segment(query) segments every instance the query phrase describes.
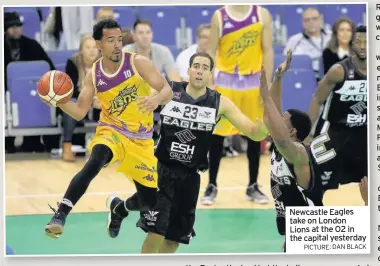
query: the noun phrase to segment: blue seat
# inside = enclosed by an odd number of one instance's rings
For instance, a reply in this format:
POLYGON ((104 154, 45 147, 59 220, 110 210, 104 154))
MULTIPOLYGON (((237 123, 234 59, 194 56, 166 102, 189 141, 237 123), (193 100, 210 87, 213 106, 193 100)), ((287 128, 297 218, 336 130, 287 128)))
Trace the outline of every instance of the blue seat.
POLYGON ((42 10, 42 13, 44 21, 46 21, 47 17, 49 16, 51 7, 50 7, 40 6, 42 7, 38 7, 42 10))
POLYGON ((139 15, 140 19, 148 19, 152 23, 153 37, 153 42, 159 43, 165 45, 176 45, 176 29, 180 27, 180 14, 175 6, 143 6, 139 8, 139 15))
POLYGON ((283 80, 282 106, 284 111, 288 109, 298 109, 302 111, 307 112, 312 99, 312 97, 317 87, 317 83, 314 71, 308 70, 303 70, 289 69, 287 73, 284 75, 283 80))
POLYGON ((37 90, 37 84, 42 75, 51 70, 49 64, 45 61, 34 61, 32 62, 12 62, 7 66, 8 84, 8 90, 10 94, 10 100, 13 122, 13 128, 25 128, 48 127, 52 126, 51 111, 51 107, 42 102, 39 97, 37 90))
POLYGON ((278 5, 261 5, 268 10, 272 17, 272 19, 276 19, 274 18, 278 15, 282 16, 281 15, 283 14, 284 8, 285 6, 280 5, 276 4, 278 5))
POLYGON ((187 28, 191 28, 192 30, 192 42, 194 43, 196 40, 196 32, 199 25, 204 24, 210 24, 211 22, 212 17, 215 11, 222 6, 218 5, 206 5, 204 6, 180 6, 178 7, 180 15, 185 18, 186 26, 187 28))
POLYGON ((325 5, 323 10, 324 18, 324 22, 331 25, 332 26, 337 19, 342 16, 346 16, 353 20, 355 24, 363 24, 367 21, 365 19, 363 22, 363 14, 366 14, 366 5, 364 4, 340 4, 336 5, 325 5))
POLYGON ((57 70, 59 70, 63 72, 65 72, 66 64, 68 59, 79 51, 75 50, 63 50, 61 51, 48 51, 47 53, 50 58, 53 62, 53 63, 57 70))
POLYGON ((283 53, 284 47, 285 46, 281 45, 275 44, 274 46, 273 44, 274 53, 275 55, 279 54, 280 55, 283 53))
POLYGON ((122 28, 133 28, 133 25, 136 20, 136 15, 135 10, 131 7, 114 6, 113 9, 115 14, 115 18, 118 22, 122 28))
MULTIPOLYGON (((132 28, 134 23, 136 20, 136 9, 135 7, 125 6, 113 6, 112 8, 114 12, 115 18, 115 20, 119 23, 122 28, 132 28)), ((94 19, 95 19, 99 10, 100 9, 104 7, 102 6, 94 6, 94 19)))
POLYGON ((32 6, 26 7, 15 6, 11 7, 4 7, 4 12, 16 12, 20 14, 20 13, 29 12, 36 12, 36 7, 30 7, 32 6))

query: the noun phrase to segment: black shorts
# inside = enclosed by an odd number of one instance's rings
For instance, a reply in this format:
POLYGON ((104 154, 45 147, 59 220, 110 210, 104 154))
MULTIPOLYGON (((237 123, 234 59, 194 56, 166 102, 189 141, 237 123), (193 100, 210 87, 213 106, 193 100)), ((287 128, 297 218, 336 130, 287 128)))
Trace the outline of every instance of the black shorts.
POLYGON ((332 189, 337 189, 341 183, 341 185, 351 183, 358 183, 362 178, 368 174, 368 158, 367 131, 367 127, 357 128, 349 128, 338 125, 333 125, 321 118, 318 122, 314 139, 310 147, 317 163, 318 171, 321 175, 322 184, 325 190, 332 189))
POLYGON ((168 240, 184 244, 189 244, 191 238, 195 236, 195 232, 193 228, 195 221, 195 214, 200 187, 200 176, 197 171, 181 166, 173 166, 164 164, 159 162, 157 167, 158 177, 157 203, 153 209, 147 212, 141 212, 139 221, 136 223, 143 231, 155 233, 163 236, 168 240))

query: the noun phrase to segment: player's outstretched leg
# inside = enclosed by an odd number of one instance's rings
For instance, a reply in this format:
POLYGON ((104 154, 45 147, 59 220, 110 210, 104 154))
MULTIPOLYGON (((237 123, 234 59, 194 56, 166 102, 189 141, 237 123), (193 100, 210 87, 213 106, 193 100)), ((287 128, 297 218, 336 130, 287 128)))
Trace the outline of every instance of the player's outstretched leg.
POLYGON ((77 173, 71 182, 66 192, 62 201, 59 205, 57 211, 49 205, 54 212, 54 214, 50 221, 45 227, 45 234, 50 237, 56 239, 62 235, 66 221, 67 216, 75 205, 79 200, 85 193, 88 187, 95 176, 99 173, 102 168, 112 160, 112 153, 111 149, 104 145, 100 144, 94 146, 90 157, 81 171, 77 173))
POLYGON ((140 211, 146 212, 153 208, 156 203, 157 195, 157 188, 146 187, 134 181, 137 191, 137 192, 125 201, 116 196, 110 196, 107 200, 106 204, 109 212, 107 223, 107 232, 111 238, 115 238, 118 236, 121 226, 123 220, 128 216, 130 211, 140 211))

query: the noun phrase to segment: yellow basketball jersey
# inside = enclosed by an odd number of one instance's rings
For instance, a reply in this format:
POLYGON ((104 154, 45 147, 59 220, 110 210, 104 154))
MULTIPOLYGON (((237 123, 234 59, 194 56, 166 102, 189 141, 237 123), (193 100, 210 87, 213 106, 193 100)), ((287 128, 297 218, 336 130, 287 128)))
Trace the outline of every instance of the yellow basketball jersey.
POLYGON ((101 125, 110 127, 118 131, 127 137, 139 139, 148 139, 152 138, 153 130, 153 114, 147 115, 142 115, 137 108, 137 101, 139 96, 149 96, 151 93, 149 84, 140 77, 133 63, 134 53, 123 52, 121 65, 117 72, 111 75, 104 72, 102 65, 102 57, 93 64, 92 72, 94 85, 97 91, 96 95, 100 100, 102 105, 99 123, 101 125))
POLYGON ((216 60, 216 68, 220 71, 231 74, 236 73, 243 75, 248 75, 260 72, 263 60, 263 53, 261 40, 262 36, 262 29, 263 25, 260 21, 259 11, 262 9, 258 6, 252 6, 246 17, 240 20, 235 19, 230 16, 225 6, 216 11, 219 13, 220 36, 216 60))

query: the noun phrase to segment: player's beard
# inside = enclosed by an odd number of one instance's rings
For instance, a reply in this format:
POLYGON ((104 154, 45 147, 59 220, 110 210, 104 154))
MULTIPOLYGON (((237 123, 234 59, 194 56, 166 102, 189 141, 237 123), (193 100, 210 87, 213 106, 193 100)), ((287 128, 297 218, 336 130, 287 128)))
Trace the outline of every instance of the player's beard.
POLYGON ((113 62, 117 63, 120 62, 121 58, 121 55, 112 55, 109 59, 113 62))
POLYGON ((367 57, 366 53, 364 56, 361 55, 359 51, 354 50, 355 56, 357 57, 358 61, 362 62, 365 61, 366 61, 367 57))

